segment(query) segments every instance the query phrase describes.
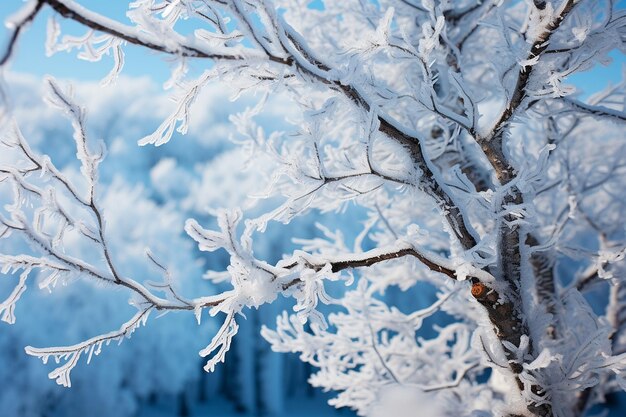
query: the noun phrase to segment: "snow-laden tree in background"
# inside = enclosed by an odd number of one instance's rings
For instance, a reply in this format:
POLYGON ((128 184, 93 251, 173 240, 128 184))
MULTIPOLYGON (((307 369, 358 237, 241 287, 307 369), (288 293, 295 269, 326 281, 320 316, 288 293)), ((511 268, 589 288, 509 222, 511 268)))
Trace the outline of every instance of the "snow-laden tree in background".
POLYGON ((112 55, 115 67, 103 82, 114 83, 124 63, 124 47, 129 43, 163 53, 178 63, 166 87, 174 90, 175 110, 152 134, 138 140, 141 145, 161 145, 188 129, 189 113, 199 92, 214 81, 261 94, 259 104, 231 117, 240 134, 234 140, 247 151, 251 167, 257 162, 274 175, 255 192, 258 198, 279 201, 259 216, 247 216, 240 210, 216 210, 217 229, 210 229, 191 218, 184 229, 203 252, 226 251, 231 261, 227 271, 208 271, 205 276, 216 283, 229 281, 233 289, 219 294, 182 294, 167 266, 148 250, 146 260, 157 273, 133 277, 121 272, 111 246, 106 213, 99 202, 98 169, 105 150, 87 136, 84 110, 67 89, 49 77, 47 101, 71 120, 81 175, 67 175, 47 156, 35 153, 5 108, 0 180, 13 191, 13 200, 0 215, 2 239, 22 238, 32 245, 21 253, 1 253, 3 272, 16 271, 16 285, 0 306, 3 321, 15 322, 15 305, 37 271, 38 286, 47 288, 80 278, 127 290, 135 312, 118 329, 67 346, 25 349, 28 354, 58 363, 49 375, 61 385, 71 385, 70 373, 83 357, 89 361, 111 342, 123 340, 161 311, 190 311, 200 321, 205 313, 223 316, 223 323, 202 354, 209 372, 224 360, 245 310, 273 302, 280 295, 294 299, 294 313, 279 316, 276 329, 262 331, 274 350, 295 352, 320 370, 310 379, 313 385, 340 392, 333 405, 354 407, 361 415, 404 415, 428 402, 428 415, 471 416, 581 416, 609 393, 626 387, 626 288, 624 284, 626 152, 623 141, 624 82, 582 101, 566 77, 608 60, 608 52, 625 47, 626 13, 610 0, 504 1, 358 0, 324 3, 310 9, 308 0, 221 0, 135 1, 128 8, 129 25, 92 12, 70 0, 30 0, 8 23, 14 33, 0 63, 8 64, 18 37, 43 7, 52 9, 47 45, 48 53, 77 50, 80 58, 94 61, 112 55), (368 212, 360 234, 352 242, 339 231, 320 225, 324 238, 298 238, 301 248, 274 264, 255 256, 252 244, 271 222, 288 223, 310 211, 341 212, 353 204, 368 212), (300 110, 288 116, 292 129, 267 135, 257 123, 268 97, 280 94, 300 110), (395 286, 404 289, 426 284, 438 288, 437 300, 430 306, 396 307, 380 296, 395 286), (607 287, 606 307, 593 311, 584 295, 599 284, 607 287), (62 36, 62 17, 85 26, 84 36, 62 36), (416 337, 435 315, 443 315, 432 338, 416 337), (338 299, 326 291, 333 281, 350 286, 338 299), (188 68, 191 61, 205 62, 206 71, 194 78, 188 68))

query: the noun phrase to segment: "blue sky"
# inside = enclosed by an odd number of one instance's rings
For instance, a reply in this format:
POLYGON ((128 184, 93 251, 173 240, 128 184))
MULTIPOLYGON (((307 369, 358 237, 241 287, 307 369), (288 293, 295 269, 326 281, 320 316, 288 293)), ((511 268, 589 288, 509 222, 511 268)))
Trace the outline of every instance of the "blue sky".
MULTIPOLYGON (((112 59, 106 59, 101 63, 94 63, 76 59, 75 53, 58 53, 49 58, 45 56, 45 43, 48 18, 51 14, 49 8, 45 8, 28 30, 21 37, 18 50, 11 67, 14 72, 27 73, 39 76, 51 73, 58 77, 85 80, 98 80, 105 76, 112 67, 112 59)), ((125 49, 126 58, 123 73, 129 76, 139 76, 148 75, 158 81, 165 81, 169 74, 170 67, 163 57, 149 51, 131 45, 125 49)), ((128 23, 125 13, 129 2, 120 0, 80 0, 81 4, 89 8, 128 23)), ((17 10, 23 4, 23 0, 1 0, 0 5, 0 15, 3 21, 17 10)), ((63 19, 62 26, 64 33, 79 35, 85 32, 81 26, 63 19)), ((0 35, 0 45, 6 45, 8 32, 5 28, 0 35)))
MULTIPOLYGON (((39 77, 45 74, 51 73, 58 77, 82 80, 99 80, 107 74, 112 65, 112 60, 105 59, 104 62, 96 64, 74 58, 76 53, 58 53, 51 57, 46 57, 44 46, 48 16, 52 13, 46 9, 23 35, 11 68, 15 72, 32 74, 39 77)), ((171 65, 165 56, 130 45, 125 50, 126 58, 123 73, 128 76, 149 76, 157 82, 163 82, 169 77, 171 65)), ((626 56, 618 51, 613 51, 610 55, 614 60, 608 67, 597 65, 591 70, 571 76, 570 81, 584 90, 585 95, 600 90, 609 83, 615 84, 621 80, 621 73, 626 63, 626 56)), ((125 13, 129 2, 121 0, 81 0, 80 3, 93 10, 101 12, 112 18, 128 22, 125 13)), ((0 16, 3 20, 19 9, 23 5, 23 0, 1 0, 0 5, 0 16)), ((62 25, 64 33, 82 34, 85 30, 73 22, 64 21, 62 25)), ((0 34, 0 45, 6 45, 8 32, 4 29, 0 34)), ((626 6, 626 0, 618 1, 619 8, 626 6)), ((315 0, 311 5, 315 6, 319 0, 315 0)))

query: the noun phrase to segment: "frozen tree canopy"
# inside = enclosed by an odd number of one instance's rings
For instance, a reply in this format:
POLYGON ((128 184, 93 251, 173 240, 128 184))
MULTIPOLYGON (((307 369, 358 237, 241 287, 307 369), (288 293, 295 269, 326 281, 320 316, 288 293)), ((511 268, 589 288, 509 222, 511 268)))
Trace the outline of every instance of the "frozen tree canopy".
MULTIPOLYGON (((238 133, 231 139, 247 153, 249 169, 260 172, 254 195, 264 201, 262 214, 249 215, 244 209, 214 209, 215 225, 188 218, 183 229, 201 251, 227 253, 230 260, 226 271, 205 271, 207 281, 231 284, 226 292, 180 291, 179 278, 149 248, 145 253, 146 273, 128 276, 110 245, 112 227, 100 201, 99 166, 107 152, 86 127, 87 112, 67 85, 47 76, 45 100, 73 127, 73 144, 80 171, 62 170, 50 156, 36 151, 12 115, 10 96, 5 88, 0 139, 0 185, 12 198, 0 211, 0 242, 20 240, 25 245, 0 245, 0 267, 14 288, 0 300, 0 318, 14 324, 20 297, 33 286, 54 291, 57 285, 83 280, 122 290, 135 310, 118 328, 61 346, 27 346, 24 350, 52 368, 48 377, 69 388, 73 369, 92 360, 113 341, 118 344, 162 313, 174 311, 193 313, 199 323, 208 315, 219 317, 221 325, 200 352, 210 373, 225 359, 247 311, 275 301, 280 296, 294 300, 293 311, 286 311, 262 335, 276 352, 296 352, 318 370, 309 383, 338 393, 331 405, 352 408, 364 416, 406 415, 407 410, 421 410, 428 416, 583 416, 610 393, 626 389, 626 142, 626 80, 585 98, 567 78, 598 64, 609 64, 612 50, 626 51, 626 11, 611 0, 377 0, 138 0, 129 4, 126 23, 92 11, 71 0, 31 0, 5 22, 12 34, 0 57, 2 69, 9 67, 21 35, 45 8, 53 12, 48 24, 47 54, 70 51, 82 60, 111 60, 112 69, 101 83, 112 84, 123 70, 125 47, 146 48, 176 63, 166 85, 175 104, 173 112, 148 136, 127 138, 143 146, 160 146, 187 132, 196 98, 213 83, 228 83, 242 95, 256 93, 257 104, 229 117, 238 133), (320 237, 290 236, 300 248, 274 263, 255 255, 254 243, 273 223, 286 224, 310 212, 357 212, 364 216, 349 216, 354 223, 319 224, 320 237), (385 294, 396 286, 403 290, 426 285, 437 289, 432 305, 396 305, 385 294), (275 96, 293 106, 282 131, 267 133, 258 122, 275 96), (82 36, 63 34, 69 22, 82 28, 82 36), (599 307, 589 302, 591 290, 603 294, 599 307), (197 75, 188 67, 201 63, 205 71, 197 75), (434 331, 432 338, 421 335, 426 327, 434 331), (358 229, 353 239, 343 232, 358 229)), ((167 186, 175 174, 164 164, 154 175, 167 186)))

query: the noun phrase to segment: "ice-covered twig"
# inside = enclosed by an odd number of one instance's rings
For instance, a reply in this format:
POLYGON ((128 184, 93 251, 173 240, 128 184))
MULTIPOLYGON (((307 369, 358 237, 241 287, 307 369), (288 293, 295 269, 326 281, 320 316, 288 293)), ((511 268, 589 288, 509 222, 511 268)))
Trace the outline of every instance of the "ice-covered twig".
POLYGON ((103 345, 107 345, 112 341, 117 341, 120 343, 126 338, 130 338, 133 332, 146 323, 153 306, 150 306, 145 309, 138 311, 130 320, 123 324, 119 330, 100 335, 89 339, 74 345, 63 347, 38 348, 27 346, 25 350, 27 354, 40 358, 45 365, 51 356, 58 363, 64 360, 64 364, 58 367, 49 373, 49 377, 57 382, 57 384, 67 387, 71 386, 70 374, 72 370, 77 364, 82 354, 87 354, 87 364, 91 361, 92 355, 99 355, 103 345))
POLYGON ((562 100, 567 104, 577 111, 584 112, 596 116, 607 118, 614 120, 618 122, 626 122, 626 114, 624 111, 620 111, 607 107, 599 105, 594 105, 588 104, 570 97, 563 97, 562 100))
POLYGON ((106 17, 92 12, 71 0, 39 0, 39 3, 48 5, 59 14, 94 30, 107 33, 125 41, 150 49, 169 54, 185 57, 206 58, 224 60, 240 60, 244 58, 261 58, 264 56, 251 49, 242 47, 212 47, 204 43, 195 42, 191 44, 180 35, 180 43, 165 42, 157 36, 138 29, 132 26, 128 26, 106 17))

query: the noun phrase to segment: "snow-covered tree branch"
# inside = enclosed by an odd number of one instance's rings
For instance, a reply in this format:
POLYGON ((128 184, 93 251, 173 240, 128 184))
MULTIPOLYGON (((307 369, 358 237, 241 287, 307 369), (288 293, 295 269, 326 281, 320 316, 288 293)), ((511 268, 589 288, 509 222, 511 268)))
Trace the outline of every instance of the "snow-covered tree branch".
POLYGON ((363 415, 390 415, 396 396, 411 404, 431 398, 439 405, 432 415, 465 416, 582 416, 609 393, 626 388, 626 231, 624 227, 626 171, 624 138, 626 79, 586 99, 567 78, 609 60, 608 53, 626 50, 626 12, 611 0, 497 1, 370 0, 326 1, 313 8, 309 0, 141 0, 129 3, 128 24, 89 10, 74 0, 30 0, 6 22, 11 34, 0 59, 0 68, 7 72, 23 31, 47 9, 49 13, 47 52, 76 51, 79 58, 97 62, 111 55, 114 67, 102 82, 112 84, 123 70, 125 47, 140 47, 159 53, 176 62, 166 86, 176 106, 151 135, 130 138, 142 146, 161 146, 187 132, 199 93, 213 83, 229 83, 240 95, 258 93, 257 105, 229 118, 238 131, 233 141, 248 152, 250 165, 271 163, 271 176, 256 189, 256 197, 267 201, 260 216, 237 210, 215 210, 215 229, 189 218, 184 230, 202 252, 227 252, 230 263, 226 271, 207 271, 206 278, 217 283, 228 281, 233 288, 221 293, 182 295, 174 277, 150 250, 145 260, 166 278, 125 275, 108 243, 107 214, 99 205, 98 171, 106 150, 90 140, 85 110, 62 83, 47 77, 47 101, 70 120, 80 173, 60 170, 44 151, 35 151, 12 116, 7 99, 1 133, 0 184, 12 191, 12 200, 0 213, 0 240, 21 239, 29 243, 30 250, 0 250, 1 271, 18 282, 0 306, 3 321, 15 323, 16 305, 36 270, 41 289, 79 279, 126 290, 136 311, 120 328, 65 347, 25 348, 29 355, 63 362, 48 375, 62 385, 71 386, 70 373, 84 353, 89 360, 111 341, 122 341, 147 322, 150 312, 185 311, 225 318, 202 355, 208 372, 224 361, 246 310, 274 302, 279 295, 293 299, 294 313, 279 316, 275 330, 264 328, 262 334, 277 352, 300 352, 300 358, 320 370, 310 379, 313 385, 340 392, 331 405, 352 407, 363 415), (347 212, 359 232, 351 238, 320 224, 321 237, 292 236, 301 248, 272 263, 255 255, 254 241, 274 223, 286 224, 311 212, 347 212), (256 123, 273 95, 298 109, 288 120, 289 129, 267 133, 256 123), (403 311, 384 297, 391 287, 409 288, 421 285, 435 287, 437 295, 430 306, 411 305, 403 311), (590 288, 605 287, 607 306, 593 310, 586 296, 590 288), (83 27, 83 36, 62 35, 65 20, 83 27), (187 68, 192 60, 205 70, 195 78, 187 68), (76 241, 90 251, 72 253, 76 241), (436 337, 420 336, 432 326, 436 337))

